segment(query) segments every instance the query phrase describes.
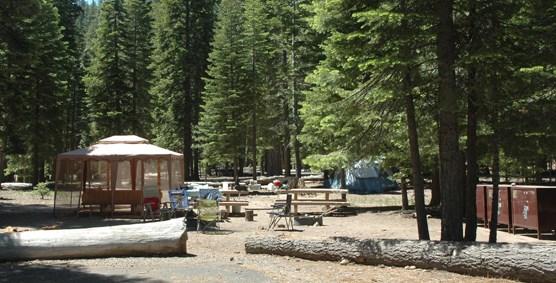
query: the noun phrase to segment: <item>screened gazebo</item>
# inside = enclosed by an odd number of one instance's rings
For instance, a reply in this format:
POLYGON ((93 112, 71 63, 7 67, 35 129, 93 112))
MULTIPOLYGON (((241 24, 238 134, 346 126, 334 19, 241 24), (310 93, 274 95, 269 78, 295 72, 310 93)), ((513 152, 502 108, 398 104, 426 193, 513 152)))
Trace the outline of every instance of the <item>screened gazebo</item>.
POLYGON ((97 208, 101 211, 107 211, 114 212, 116 208, 127 206, 131 208, 131 213, 142 211, 143 203, 148 200, 166 201, 168 197, 167 191, 173 188, 179 188, 183 181, 183 155, 148 143, 146 139, 132 135, 108 137, 91 146, 59 154, 56 163, 56 188, 54 204, 54 213, 59 214, 63 212, 77 212, 83 209, 93 210, 97 208))

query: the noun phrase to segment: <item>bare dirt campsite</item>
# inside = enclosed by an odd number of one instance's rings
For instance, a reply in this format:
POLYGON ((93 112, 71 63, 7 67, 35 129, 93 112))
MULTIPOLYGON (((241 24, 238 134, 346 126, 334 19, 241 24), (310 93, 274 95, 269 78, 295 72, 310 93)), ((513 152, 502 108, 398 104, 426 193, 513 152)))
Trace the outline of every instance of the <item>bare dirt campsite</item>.
MULTIPOLYGON (((188 232, 187 255, 164 257, 120 257, 62 260, 38 260, 0 263, 0 282, 144 282, 375 282, 511 282, 511 280, 469 276, 438 270, 419 269, 414 266, 394 267, 383 265, 374 266, 355 264, 348 261, 313 261, 293 257, 255 254, 245 254, 245 242, 248 237, 276 236, 285 239, 321 239, 344 236, 366 238, 417 239, 415 220, 411 214, 402 214, 398 211, 362 211, 354 216, 324 217, 322 226, 295 226, 296 231, 266 231, 270 219, 265 211, 256 211, 253 222, 247 221, 242 217, 231 217, 226 221, 219 223, 220 231, 213 233, 188 232)), ((142 222, 138 219, 122 218, 102 218, 98 216, 88 216, 57 218, 52 217, 52 196, 42 199, 31 191, 2 189, 0 193, 0 227, 3 233, 13 233, 17 231, 48 229, 66 229, 105 226, 142 222)), ((399 194, 387 194, 362 196, 347 194, 348 201, 355 207, 375 207, 396 205, 400 198, 399 194)), ((553 243, 546 240, 537 240, 533 234, 515 235, 499 231, 499 242, 553 243)), ((240 197, 249 201, 249 207, 265 207, 273 203, 281 195, 251 195, 240 197)), ((432 240, 439 240, 440 228, 439 219, 429 218, 432 240)), ((483 228, 478 228, 478 241, 488 240, 488 231, 483 228)))

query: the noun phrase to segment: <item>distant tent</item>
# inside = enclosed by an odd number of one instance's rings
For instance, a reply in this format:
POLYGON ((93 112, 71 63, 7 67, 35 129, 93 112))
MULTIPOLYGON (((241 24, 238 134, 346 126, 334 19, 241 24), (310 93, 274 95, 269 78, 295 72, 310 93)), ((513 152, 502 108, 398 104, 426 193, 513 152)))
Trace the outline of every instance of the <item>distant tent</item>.
MULTIPOLYGON (((357 162, 352 166, 346 170, 346 186, 350 193, 357 194, 367 194, 382 193, 386 191, 394 190, 398 189, 398 184, 394 181, 388 178, 380 169, 378 165, 373 162, 365 161, 362 160, 357 162)), ((335 189, 340 188, 341 184, 341 172, 337 172, 324 184, 335 189)))

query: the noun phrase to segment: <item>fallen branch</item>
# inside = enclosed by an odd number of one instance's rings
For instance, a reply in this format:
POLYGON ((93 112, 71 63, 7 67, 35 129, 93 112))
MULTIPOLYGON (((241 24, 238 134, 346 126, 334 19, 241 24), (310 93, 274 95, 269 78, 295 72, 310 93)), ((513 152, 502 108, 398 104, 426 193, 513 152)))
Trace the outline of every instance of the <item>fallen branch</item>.
POLYGON ((245 246, 247 253, 258 254, 270 254, 290 256, 313 260, 320 260, 337 261, 345 259, 356 263, 374 265, 382 264, 394 266, 413 266, 429 269, 433 268, 470 275, 502 277, 523 280, 530 282, 556 282, 556 245, 524 244, 519 243, 513 244, 462 243, 452 242, 385 239, 375 239, 361 240, 347 237, 333 238, 326 240, 290 240, 270 237, 247 238, 245 246))
POLYGON ((80 229, 49 230, 31 231, 15 233, 6 233, 0 234, 0 261, 44 259, 90 258, 95 257, 130 256, 144 256, 186 254, 187 233, 183 228, 183 219, 171 219, 173 220, 140 224, 123 225, 80 229))

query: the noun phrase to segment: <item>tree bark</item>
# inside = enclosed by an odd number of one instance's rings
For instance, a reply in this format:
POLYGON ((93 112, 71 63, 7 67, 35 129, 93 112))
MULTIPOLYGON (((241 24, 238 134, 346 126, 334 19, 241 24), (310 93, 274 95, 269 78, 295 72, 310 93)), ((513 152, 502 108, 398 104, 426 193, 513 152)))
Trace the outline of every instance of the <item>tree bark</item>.
POLYGON ((173 220, 143 224, 137 224, 79 229, 45 230, 0 234, 0 261, 8 261, 44 259, 94 258, 99 257, 128 256, 177 255, 186 254, 187 233, 183 228, 183 219, 173 219, 173 220))
POLYGON ((425 208, 424 191, 424 183, 421 171, 421 165, 418 141, 417 124, 415 116, 415 108, 411 90, 410 73, 407 73, 402 81, 406 107, 407 125, 411 160, 413 181, 416 213, 419 239, 424 240, 430 240, 425 208))
POLYGON ((409 209, 408 197, 407 192, 407 184, 404 176, 401 179, 401 187, 402 205, 402 210, 405 211, 409 209))
POLYGON ((441 201, 440 181, 438 164, 436 161, 433 166, 432 178, 431 189, 431 199, 429 203, 429 206, 439 206, 441 201))
MULTIPOLYGON (((467 159, 466 190, 465 223, 466 221, 464 241, 476 241, 477 222, 476 207, 476 186, 478 182, 478 174, 479 170, 477 161, 478 157, 477 152, 477 131, 478 95, 476 86, 476 67, 474 61, 468 69, 468 76, 467 85, 468 89, 467 110, 467 132, 466 151, 467 159)), ((471 52, 476 52, 478 45, 476 17, 476 4, 475 0, 469 0, 469 14, 470 30, 471 52)))
POLYGON ((294 127, 295 125, 293 140, 294 151, 296 172, 296 178, 301 178, 302 164, 300 144, 299 137, 301 130, 301 121, 299 115, 299 95, 296 89, 296 70, 295 49, 296 35, 295 28, 296 28, 297 4, 295 0, 293 2, 292 32, 291 52, 292 72, 292 85, 293 107, 293 111, 294 127))
POLYGON ((252 67, 253 83, 253 105, 251 110, 252 118, 251 116, 252 122, 251 144, 252 156, 252 179, 257 181, 257 174, 256 170, 257 166, 257 110, 258 100, 256 84, 256 72, 255 51, 253 47, 252 54, 252 67))
POLYGON ((409 240, 387 239, 358 239, 343 237, 334 238, 323 240, 291 240, 275 237, 249 237, 245 243, 246 252, 253 254, 269 254, 291 256, 313 260, 320 260, 337 261, 345 259, 356 263, 374 265, 382 264, 396 266, 415 266, 420 268, 445 270, 464 274, 493 277, 494 276, 522 280, 529 282, 556 282, 556 251, 556 246, 550 245, 520 244, 496 244, 409 240))
POLYGON ((272 150, 267 150, 265 156, 265 165, 267 173, 267 175, 272 176, 277 176, 282 174, 280 151, 276 149, 270 149, 272 150))
POLYGON ((455 34, 453 20, 453 0, 437 1, 439 21, 437 40, 437 46, 439 81, 439 138, 440 160, 440 178, 442 205, 441 239, 449 241, 463 241, 463 229, 462 225, 464 204, 462 187, 459 181, 460 172, 458 172, 460 156, 459 145, 459 139, 457 127, 457 107, 458 99, 456 90, 454 66, 455 56, 455 34))
POLYGON ((491 218, 489 224, 490 231, 489 236, 489 243, 496 243, 497 239, 498 213, 499 189, 500 174, 499 173, 499 143, 496 129, 497 125, 494 125, 495 129, 492 138, 492 177, 493 191, 491 207, 491 218))
POLYGON ((235 157, 237 158, 234 158, 234 165, 233 163, 234 169, 233 168, 234 173, 234 183, 235 185, 239 185, 239 166, 240 160, 239 162, 239 157, 235 157))

